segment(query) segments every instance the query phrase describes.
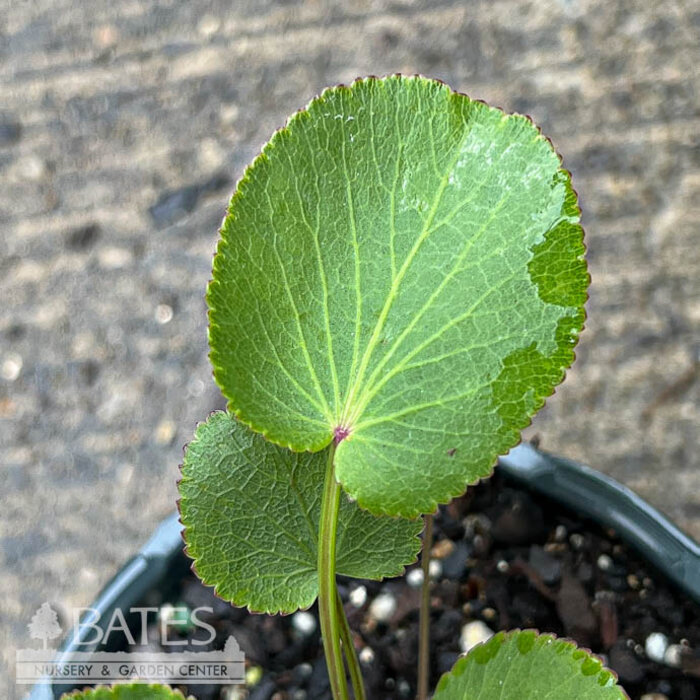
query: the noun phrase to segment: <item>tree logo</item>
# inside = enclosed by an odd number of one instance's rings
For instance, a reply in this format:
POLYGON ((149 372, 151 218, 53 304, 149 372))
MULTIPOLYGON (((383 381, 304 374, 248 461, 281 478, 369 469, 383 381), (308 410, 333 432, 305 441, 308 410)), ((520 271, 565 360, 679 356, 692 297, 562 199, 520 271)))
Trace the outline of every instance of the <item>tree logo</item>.
POLYGON ((52 609, 48 602, 44 602, 33 616, 31 621, 27 626, 32 639, 38 639, 42 641, 44 650, 48 649, 48 641, 52 640, 58 637, 62 634, 62 629, 58 621, 58 616, 56 611, 52 609))

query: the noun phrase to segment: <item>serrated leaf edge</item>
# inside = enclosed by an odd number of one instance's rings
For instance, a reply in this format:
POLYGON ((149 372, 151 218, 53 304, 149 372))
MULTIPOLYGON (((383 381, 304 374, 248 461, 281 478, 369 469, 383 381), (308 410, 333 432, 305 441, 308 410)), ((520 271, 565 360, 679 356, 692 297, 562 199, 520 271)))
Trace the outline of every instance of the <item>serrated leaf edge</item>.
MULTIPOLYGON (((294 607, 256 605, 254 600, 248 600, 245 594, 238 591, 232 596, 222 594, 221 590, 222 584, 213 582, 202 574, 199 570, 198 565, 202 558, 197 552, 193 551, 192 545, 187 538, 188 525, 183 520, 182 499, 180 495, 176 502, 179 515, 179 522, 182 526, 181 535, 184 544, 183 551, 188 558, 192 560, 190 568, 195 575, 206 587, 211 588, 216 597, 237 607, 246 609, 250 614, 275 614, 288 615, 300 610, 305 610, 311 607, 315 601, 316 595, 309 603, 294 607)), ((217 416, 226 416, 226 411, 216 410, 209 413, 206 420, 197 423, 193 438, 184 446, 183 451, 185 455, 182 462, 179 466, 180 476, 177 481, 178 489, 180 484, 188 478, 184 471, 187 449, 199 441, 201 435, 201 431, 205 429, 210 420, 217 420, 217 416)))
POLYGON ((552 633, 541 633, 536 629, 521 629, 517 628, 507 631, 499 631, 493 637, 475 646, 468 653, 461 655, 450 671, 445 672, 440 678, 436 687, 435 696, 449 686, 452 681, 456 681, 463 675, 470 664, 477 663, 472 653, 475 649, 482 648, 495 640, 500 640, 500 646, 526 632, 534 633, 536 641, 541 640, 550 640, 561 648, 565 648, 570 654, 581 650, 584 654, 581 659, 582 664, 588 657, 600 663, 601 669, 610 675, 615 685, 620 691, 622 699, 630 700, 625 690, 619 684, 619 678, 617 673, 606 666, 602 658, 594 653, 588 648, 580 646, 572 639, 558 636, 552 633))
POLYGON ((124 688, 128 690, 134 689, 138 686, 145 686, 152 690, 165 690, 170 692, 174 698, 181 698, 184 700, 195 700, 194 696, 189 696, 185 697, 180 690, 165 684, 153 683, 139 683, 127 682, 125 683, 118 683, 110 685, 101 685, 93 687, 86 687, 81 690, 76 690, 62 695, 60 700, 90 700, 89 696, 86 696, 87 693, 94 693, 100 690, 112 691, 117 688, 124 688))
MULTIPOLYGON (((230 597, 221 593, 221 583, 212 582, 201 574, 197 565, 201 558, 201 554, 195 553, 187 539, 188 526, 183 520, 183 513, 181 505, 183 497, 179 496, 176 501, 183 544, 183 552, 192 562, 189 568, 205 587, 211 588, 216 597, 237 607, 246 609, 251 614, 289 615, 301 610, 307 610, 312 607, 318 596, 318 592, 310 602, 293 607, 256 605, 254 601, 247 600, 245 594, 238 593, 230 597)), ((415 550, 411 561, 394 569, 380 577, 367 577, 362 579, 346 573, 339 569, 337 574, 358 580, 384 581, 386 579, 402 576, 408 567, 416 563, 422 547, 422 540, 420 536, 422 529, 417 534, 411 536, 411 541, 415 550)), ((186 458, 188 448, 199 440, 201 432, 212 419, 216 420, 219 415, 227 416, 227 412, 222 410, 216 410, 209 413, 206 420, 197 423, 193 438, 183 448, 183 452, 186 458)), ((185 463, 185 457, 179 466, 179 477, 176 482, 179 490, 179 486, 188 476, 184 473, 185 463)), ((416 518, 402 518, 410 521, 416 518)))
MULTIPOLYGON (((241 189, 251 180, 250 173, 257 163, 266 158, 268 151, 274 148, 282 132, 286 132, 290 126, 307 114, 310 106, 330 93, 350 90, 359 84, 392 80, 407 80, 441 85, 451 97, 458 96, 483 105, 490 110, 501 112, 506 118, 526 121, 535 129, 537 138, 547 142, 559 161, 558 171, 566 176, 568 185, 575 196, 577 223, 581 230, 581 242, 583 249, 579 259, 585 260, 587 249, 585 231, 581 223, 581 210, 577 191, 574 187, 571 172, 563 166, 563 159, 553 142, 534 121, 530 115, 506 111, 483 100, 453 89, 444 81, 419 74, 408 75, 394 73, 381 76, 371 75, 357 78, 347 85, 342 83, 328 87, 309 101, 306 105, 289 116, 283 126, 275 130, 256 157, 246 167, 242 175, 237 181, 219 231, 219 237, 212 265, 212 277, 208 282, 206 294, 208 325, 208 338, 211 338, 211 329, 220 327, 212 321, 212 288, 216 282, 214 278, 224 256, 226 243, 223 237, 229 217, 234 216, 234 205, 242 195, 241 189)), ((546 404, 563 382, 576 359, 575 349, 586 326, 587 317, 586 306, 590 298, 591 272, 586 265, 586 299, 580 308, 582 312, 581 326, 578 330, 576 343, 570 347, 571 361, 560 368, 561 378, 548 394, 540 398, 538 406, 521 427, 512 429, 517 433, 513 440, 505 441, 505 447, 489 460, 490 466, 485 469, 483 475, 474 480, 454 481, 454 487, 447 490, 443 496, 431 499, 410 510, 395 508, 379 509, 341 482, 344 491, 364 509, 376 515, 384 515, 411 519, 423 514, 435 513, 440 505, 446 504, 464 492, 468 486, 475 485, 492 476, 499 456, 508 452, 522 442, 522 432, 531 425, 534 417, 546 404)), ((218 378, 221 368, 216 359, 216 352, 210 347, 209 358, 213 368, 213 378, 227 400, 227 410, 245 425, 271 442, 295 452, 316 452, 326 448, 332 442, 334 426, 329 425, 327 438, 313 442, 302 442, 294 443, 257 424, 236 402, 235 396, 226 394, 218 378)))

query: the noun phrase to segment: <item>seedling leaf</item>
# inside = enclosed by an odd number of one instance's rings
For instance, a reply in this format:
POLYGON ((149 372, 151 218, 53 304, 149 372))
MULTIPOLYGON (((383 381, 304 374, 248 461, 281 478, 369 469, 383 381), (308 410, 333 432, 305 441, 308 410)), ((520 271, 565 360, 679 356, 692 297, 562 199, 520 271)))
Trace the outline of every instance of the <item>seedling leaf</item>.
POLYGON ((274 135, 239 183, 223 225, 208 295, 211 355, 217 381, 236 416, 272 441, 295 450, 320 450, 336 439, 336 475, 345 490, 371 512, 408 516, 431 511, 489 473, 496 457, 517 443, 521 431, 564 375, 583 324, 588 282, 577 200, 569 178, 551 144, 525 116, 508 115, 426 78, 367 79, 327 90, 274 135))
MULTIPOLYGON (((131 683, 127 684, 119 684, 112 686, 99 686, 95 688, 90 688, 62 695, 62 700, 185 700, 185 696, 178 690, 174 690, 167 686, 156 684, 131 683)), ((188 696, 188 700, 195 700, 193 696, 188 696)))
POLYGON ((615 674, 604 668, 600 660, 568 641, 526 630, 497 634, 488 641, 476 647, 456 663, 452 670, 441 677, 433 700, 544 700, 551 697, 560 700, 627 700, 628 696, 617 683, 615 674))
MULTIPOLYGON (((294 453, 274 445, 248 429, 227 413, 217 412, 197 428, 194 440, 187 447, 179 486, 181 518, 189 555, 194 559, 197 573, 204 583, 215 586, 217 594, 239 606, 246 606, 256 612, 290 612, 311 606, 318 594, 317 559, 317 537, 327 453, 294 453)), ((337 547, 337 573, 351 577, 377 579, 402 574, 405 566, 414 561, 420 546, 421 521, 371 515, 344 496, 339 515, 337 547)))

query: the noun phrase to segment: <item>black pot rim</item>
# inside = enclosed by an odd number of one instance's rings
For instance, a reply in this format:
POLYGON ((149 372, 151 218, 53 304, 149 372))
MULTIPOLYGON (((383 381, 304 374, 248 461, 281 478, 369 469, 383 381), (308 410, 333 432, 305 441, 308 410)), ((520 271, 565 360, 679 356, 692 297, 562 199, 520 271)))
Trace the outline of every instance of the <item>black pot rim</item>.
MULTIPOLYGON (((524 442, 499 459, 498 470, 525 487, 561 503, 571 510, 607 528, 613 528, 622 540, 634 548, 663 575, 691 598, 700 604, 700 545, 682 531, 666 517, 628 488, 611 478, 579 463, 542 452, 524 442)), ((142 599, 146 592, 161 585, 173 562, 182 552, 183 544, 178 513, 173 513, 162 521, 148 541, 134 557, 128 561, 103 589, 91 607, 93 620, 108 621, 116 608, 128 609, 142 599)), ((83 639, 90 631, 83 626, 84 633, 74 630, 61 645, 57 655, 57 662, 67 662, 75 651, 89 650, 83 639)), ((32 690, 28 700, 56 700, 71 688, 39 683, 32 690)))

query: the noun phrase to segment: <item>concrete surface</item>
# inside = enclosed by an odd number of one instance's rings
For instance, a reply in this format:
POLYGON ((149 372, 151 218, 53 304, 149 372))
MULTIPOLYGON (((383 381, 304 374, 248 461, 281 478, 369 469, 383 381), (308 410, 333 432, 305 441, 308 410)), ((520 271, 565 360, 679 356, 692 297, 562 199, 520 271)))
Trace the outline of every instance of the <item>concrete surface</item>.
POLYGON ((541 436, 543 448, 584 461, 622 480, 700 538, 699 374, 700 332, 700 97, 700 3, 602 0, 438 2, 359 0, 349 3, 323 1, 67 0, 4 0, 0 12, 0 491, 2 688, 19 697, 12 680, 15 646, 33 646, 25 626, 44 600, 63 610, 86 604, 173 505, 180 452, 198 420, 221 403, 206 358, 204 293, 220 220, 234 180, 277 125, 327 85, 370 73, 421 72, 508 110, 529 113, 551 137, 571 169, 584 211, 593 281, 587 326, 573 371, 528 432, 541 436))

